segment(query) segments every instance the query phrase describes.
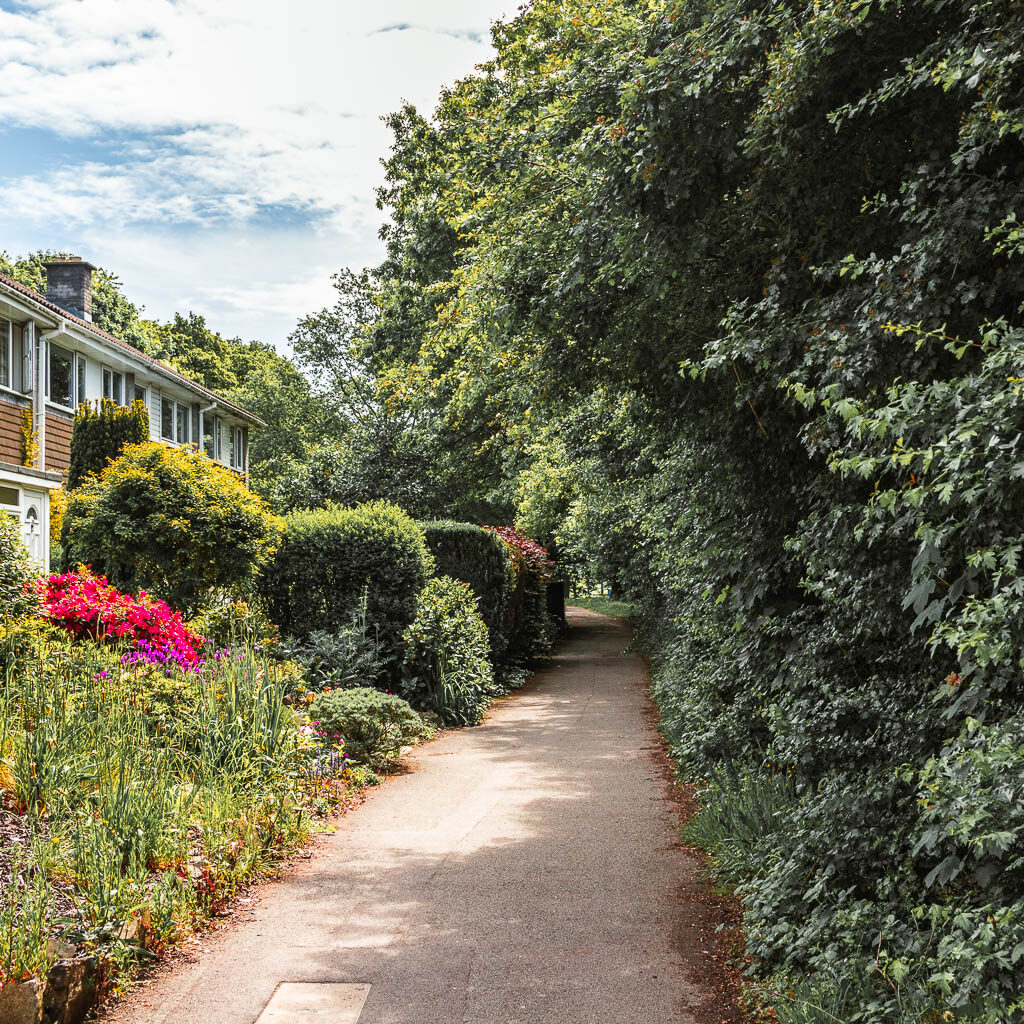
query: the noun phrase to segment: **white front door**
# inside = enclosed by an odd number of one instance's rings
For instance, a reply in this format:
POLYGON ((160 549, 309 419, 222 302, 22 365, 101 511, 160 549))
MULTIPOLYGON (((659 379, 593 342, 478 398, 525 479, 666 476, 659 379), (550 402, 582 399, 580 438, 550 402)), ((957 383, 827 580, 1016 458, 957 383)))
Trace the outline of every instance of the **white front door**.
POLYGON ((21 514, 22 530, 24 541, 31 557, 41 568, 46 569, 47 541, 46 533, 48 526, 46 514, 46 496, 44 492, 22 489, 21 514))

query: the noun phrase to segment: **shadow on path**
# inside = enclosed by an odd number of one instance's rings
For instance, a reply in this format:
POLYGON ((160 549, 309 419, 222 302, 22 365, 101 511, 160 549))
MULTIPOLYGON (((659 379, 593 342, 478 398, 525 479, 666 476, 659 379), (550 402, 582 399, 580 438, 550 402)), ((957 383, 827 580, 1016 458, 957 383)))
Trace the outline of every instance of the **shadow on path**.
MULTIPOLYGON (((690 982, 702 960, 698 863, 677 841, 674 803, 667 792, 660 741, 651 725, 644 662, 624 652, 630 632, 620 621, 573 608, 569 636, 552 662, 511 698, 498 702, 482 726, 446 734, 415 752, 409 774, 393 778, 347 818, 313 857, 266 890, 253 917, 208 937, 202 960, 156 977, 103 1019, 124 1024, 251 1024, 281 981, 371 983, 360 1024, 671 1024, 704 1021, 715 1000, 690 982)), ((710 1020, 732 1019, 719 1007, 710 1020)))

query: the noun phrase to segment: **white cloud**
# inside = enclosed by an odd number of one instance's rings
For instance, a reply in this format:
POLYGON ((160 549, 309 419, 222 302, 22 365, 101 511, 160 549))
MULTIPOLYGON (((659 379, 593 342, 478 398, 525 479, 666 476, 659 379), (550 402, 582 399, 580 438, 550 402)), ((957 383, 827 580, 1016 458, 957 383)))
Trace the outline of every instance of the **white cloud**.
POLYGON ((223 225, 216 229, 183 233, 172 228, 140 232, 128 227, 117 229, 95 227, 73 235, 74 247, 91 254, 100 254, 99 262, 118 273, 128 296, 145 306, 147 316, 168 320, 174 312, 201 312, 210 326, 225 335, 275 342, 280 348, 300 317, 334 302, 331 275, 344 266, 361 266, 362 256, 373 243, 373 229, 346 232, 287 229, 255 232, 242 225, 223 225))
MULTIPOLYGON (((53 231, 95 240, 99 250, 83 254, 117 270, 114 250, 132 250, 145 265, 146 232, 155 223, 200 232, 204 251, 217 236, 228 246, 246 237, 258 251, 265 208, 288 208, 313 218, 320 230, 311 248, 321 252, 330 237, 347 255, 333 260, 323 251, 326 268, 376 260, 374 187, 381 179, 379 160, 391 142, 380 117, 407 99, 429 112, 440 89, 489 56, 489 21, 515 9, 511 0, 293 0, 287 5, 266 0, 30 0, 0 13, 0 128, 18 127, 61 135, 72 158, 13 174, 0 163, 0 205, 16 213, 23 232, 33 224, 47 236, 36 245, 67 246, 53 231), (89 160, 73 158, 83 142, 122 138, 114 153, 90 152, 89 160)), ((249 300, 227 279, 220 291, 207 296, 225 307, 249 300)), ((313 270, 297 246, 287 254, 299 261, 284 279, 306 279, 313 270)), ((308 293, 282 286, 275 303, 298 301, 308 293)), ((206 269, 217 278, 215 258, 206 269)))

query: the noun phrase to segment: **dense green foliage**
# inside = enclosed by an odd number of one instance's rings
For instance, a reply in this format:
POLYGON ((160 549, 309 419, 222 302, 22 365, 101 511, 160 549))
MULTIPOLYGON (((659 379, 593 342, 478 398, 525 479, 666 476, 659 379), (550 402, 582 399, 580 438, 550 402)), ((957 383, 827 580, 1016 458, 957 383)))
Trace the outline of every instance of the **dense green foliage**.
POLYGON ((494 690, 494 673, 491 661, 488 631, 477 607, 477 599, 469 584, 446 576, 441 576, 430 580, 419 596, 416 616, 405 637, 406 649, 402 681, 402 693, 416 707, 432 711, 447 725, 474 725, 482 719, 494 690))
POLYGON ((71 443, 68 488, 75 489, 89 474, 98 474, 130 444, 141 444, 149 439, 149 416, 145 403, 136 401, 129 406, 121 406, 109 399, 101 399, 94 402, 81 402, 75 414, 71 443))
POLYGON ((38 569, 33 563, 23 542, 18 521, 7 513, 0 515, 0 619, 24 614, 32 605, 34 600, 27 594, 26 587, 38 574, 38 569))
POLYGON ((333 632, 316 630, 300 638, 290 637, 282 645, 284 654, 302 666, 306 684, 310 690, 319 691, 326 687, 339 688, 352 688, 375 681, 380 677, 383 666, 383 647, 376 628, 371 626, 368 616, 368 588, 365 588, 358 610, 353 611, 348 623, 335 627, 333 632))
POLYGON ((310 716, 322 734, 331 739, 338 738, 344 745, 345 756, 375 768, 380 767, 398 756, 403 746, 411 744, 430 734, 431 730, 406 701, 399 697, 367 686, 351 689, 339 689, 319 695, 310 706, 310 716))
POLYGON ((273 860, 302 843, 326 789, 347 793, 343 767, 338 757, 331 775, 317 749, 302 740, 295 715, 285 706, 273 663, 247 648, 189 669, 122 659, 122 650, 49 629, 35 617, 21 621, 2 637, 4 670, 0 676, 0 741, 4 766, 0 786, 7 811, 5 880, 0 907, 0 986, 44 973, 68 941, 99 960, 108 981, 121 983, 118 969, 181 938, 245 882, 262 873, 273 860), (15 661, 5 657, 11 645, 21 652, 15 661))
POLYGON ((435 559, 437 575, 463 581, 470 586, 477 600, 479 611, 488 631, 492 664, 499 664, 508 646, 511 623, 510 601, 516 582, 514 567, 509 548, 492 532, 475 525, 447 520, 434 520, 420 524, 425 534, 427 544, 435 559))
MULTIPOLYGON (((851 1022, 1009 1021, 1023 1014, 1024 882, 1019 814, 1024 596, 1019 569, 1024 501, 1022 178, 1024 174, 1024 10, 1011 0, 752 4, 749 0, 588 4, 539 0, 494 33, 496 57, 444 95, 432 121, 407 106, 390 119, 396 142, 386 163, 387 259, 366 278, 374 309, 359 345, 380 376, 399 382, 422 418, 456 434, 473 494, 518 500, 518 525, 556 545, 581 580, 608 582, 643 611, 666 728, 690 778, 711 778, 706 814, 731 794, 776 793, 774 811, 748 827, 727 812, 719 829, 743 829, 730 877, 742 883, 748 942, 785 1022, 835 1018, 851 1022)), ((716 826, 705 817, 703 834, 715 849, 716 826)))
POLYGON ((366 596, 366 626, 381 641, 384 659, 396 670, 401 657, 402 634, 415 615, 417 597, 433 571, 433 561, 420 528, 403 510, 384 501, 349 508, 336 506, 296 512, 287 517, 284 537, 272 564, 267 568, 263 589, 272 618, 287 635, 306 636, 317 629, 332 632, 350 623, 366 596))
POLYGON ((487 527, 506 547, 512 567, 515 583, 509 599, 509 642, 505 660, 517 664, 530 664, 545 658, 552 650, 559 626, 548 612, 548 585, 556 576, 556 568, 547 550, 530 538, 509 527, 487 527))
POLYGON ((61 530, 65 557, 70 564, 87 564, 123 591, 145 590, 189 613, 220 592, 246 591, 274 551, 281 533, 281 522, 234 474, 191 447, 174 448, 160 443, 149 442, 129 447, 97 477, 89 477, 71 496, 61 530))

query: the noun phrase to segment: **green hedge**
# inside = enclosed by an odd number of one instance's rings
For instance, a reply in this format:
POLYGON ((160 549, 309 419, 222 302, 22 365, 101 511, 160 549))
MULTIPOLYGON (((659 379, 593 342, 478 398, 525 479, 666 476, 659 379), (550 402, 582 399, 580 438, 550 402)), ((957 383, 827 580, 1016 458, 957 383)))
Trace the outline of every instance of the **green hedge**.
POLYGON ((557 571, 548 551, 535 541, 511 527, 501 526, 485 528, 500 540, 508 553, 513 570, 515 584, 509 599, 508 623, 510 641, 503 661, 520 666, 536 663, 551 654, 559 626, 548 612, 547 593, 548 583, 555 578, 557 571))
POLYGON ((447 577, 431 579, 419 596, 417 616, 406 636, 406 652, 402 682, 403 694, 415 707, 434 711, 445 725, 473 725, 481 720, 494 690, 494 672, 489 657, 488 630, 479 613, 474 594, 468 583, 447 577))
POLYGON ((144 402, 136 401, 129 406, 121 406, 109 399, 99 399, 95 403, 86 401, 80 404, 75 415, 71 442, 68 487, 73 489, 79 486, 88 475, 101 473, 109 463, 118 457, 127 445, 145 443, 149 438, 149 416, 144 402))
POLYGON ((335 631, 349 623, 360 608, 365 590, 367 597, 367 620, 382 642, 385 658, 397 666, 404 632, 416 614, 417 597, 432 574, 435 565, 420 528, 404 511, 389 502, 376 502, 350 507, 329 506, 322 509, 296 511, 286 518, 285 535, 275 557, 265 573, 265 596, 270 616, 286 635, 305 636, 316 630, 335 631))
POLYGON ((509 646, 511 625, 511 598, 516 587, 517 573, 507 545, 493 532, 472 524, 447 520, 438 520, 421 523, 428 546, 435 559, 437 575, 463 581, 469 585, 477 599, 480 614, 488 630, 491 662, 497 664, 501 661, 509 646))

